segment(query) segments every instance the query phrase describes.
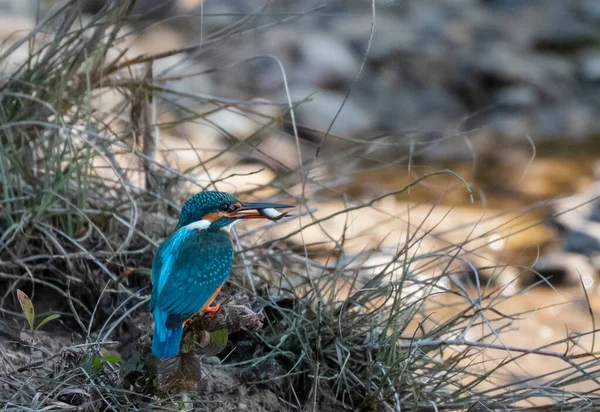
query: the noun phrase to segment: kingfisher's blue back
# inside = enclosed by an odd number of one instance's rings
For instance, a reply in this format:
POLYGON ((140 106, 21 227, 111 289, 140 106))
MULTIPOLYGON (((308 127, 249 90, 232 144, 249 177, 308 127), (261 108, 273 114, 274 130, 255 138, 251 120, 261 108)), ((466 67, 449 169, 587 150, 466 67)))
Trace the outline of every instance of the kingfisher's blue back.
POLYGON ((160 358, 168 358, 177 355, 182 337, 184 321, 211 303, 230 273, 233 259, 233 247, 230 236, 225 230, 242 219, 263 219, 276 213, 273 209, 291 207, 282 204, 255 202, 241 202, 230 194, 216 191, 207 191, 196 194, 185 202, 176 231, 160 246, 153 260, 152 273, 152 296, 150 304, 155 323, 152 350, 153 354, 160 358))
POLYGON ((150 305, 155 321, 155 329, 152 345, 152 353, 159 358, 167 358, 175 356, 178 352, 183 331, 182 323, 194 314, 208 305, 230 274, 233 258, 233 247, 229 235, 221 229, 201 228, 190 225, 178 228, 159 248, 154 258, 152 268, 152 281, 153 287, 150 305))

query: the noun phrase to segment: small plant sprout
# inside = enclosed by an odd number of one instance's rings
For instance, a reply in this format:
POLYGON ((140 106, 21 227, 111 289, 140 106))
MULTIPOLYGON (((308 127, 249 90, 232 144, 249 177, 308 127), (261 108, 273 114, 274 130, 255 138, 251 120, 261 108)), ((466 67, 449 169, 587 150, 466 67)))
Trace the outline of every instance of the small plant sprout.
POLYGON ((17 289, 17 297, 19 301, 22 311, 26 319, 31 331, 31 340, 33 344, 35 341, 35 332, 40 328, 51 321, 60 318, 60 314, 52 314, 48 316, 41 321, 34 328, 35 322, 35 312, 33 304, 31 300, 26 293, 21 290, 17 289))

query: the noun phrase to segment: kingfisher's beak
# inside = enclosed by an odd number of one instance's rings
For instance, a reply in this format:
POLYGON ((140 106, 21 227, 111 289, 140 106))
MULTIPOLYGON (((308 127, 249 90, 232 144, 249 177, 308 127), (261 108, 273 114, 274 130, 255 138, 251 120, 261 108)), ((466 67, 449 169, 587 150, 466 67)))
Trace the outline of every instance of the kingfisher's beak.
POLYGON ((284 217, 287 213, 280 213, 275 209, 293 208, 294 206, 283 204, 255 202, 241 202, 241 206, 233 212, 229 213, 228 217, 243 219, 251 219, 266 218, 274 220, 284 217))

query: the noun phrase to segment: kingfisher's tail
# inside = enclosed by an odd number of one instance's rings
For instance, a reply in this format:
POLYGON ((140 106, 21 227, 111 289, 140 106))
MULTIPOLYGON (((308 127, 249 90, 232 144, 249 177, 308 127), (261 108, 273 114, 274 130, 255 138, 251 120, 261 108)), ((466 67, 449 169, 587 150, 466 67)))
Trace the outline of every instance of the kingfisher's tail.
POLYGON ((155 323, 154 333, 152 343, 152 351, 153 355, 159 358, 169 358, 174 357, 178 353, 183 332, 183 328, 181 325, 172 329, 167 329, 166 322, 168 314, 156 307, 153 312, 155 323))

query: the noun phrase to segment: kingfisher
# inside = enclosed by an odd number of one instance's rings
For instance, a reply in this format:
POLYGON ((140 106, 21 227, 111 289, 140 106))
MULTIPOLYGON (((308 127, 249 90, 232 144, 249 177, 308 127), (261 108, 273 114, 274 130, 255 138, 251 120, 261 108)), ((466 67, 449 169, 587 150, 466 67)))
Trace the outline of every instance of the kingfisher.
POLYGON ((155 324, 152 345, 152 354, 159 358, 170 358, 176 356, 179 350, 183 332, 183 323, 193 315, 202 310, 215 313, 219 306, 209 307, 230 274, 233 260, 233 245, 229 229, 237 222, 244 219, 272 218, 280 215, 276 209, 293 207, 288 205, 271 203, 241 202, 230 194, 216 191, 206 191, 197 194, 185 201, 176 230, 161 244, 154 257, 152 265, 152 294, 150 304, 155 324))

